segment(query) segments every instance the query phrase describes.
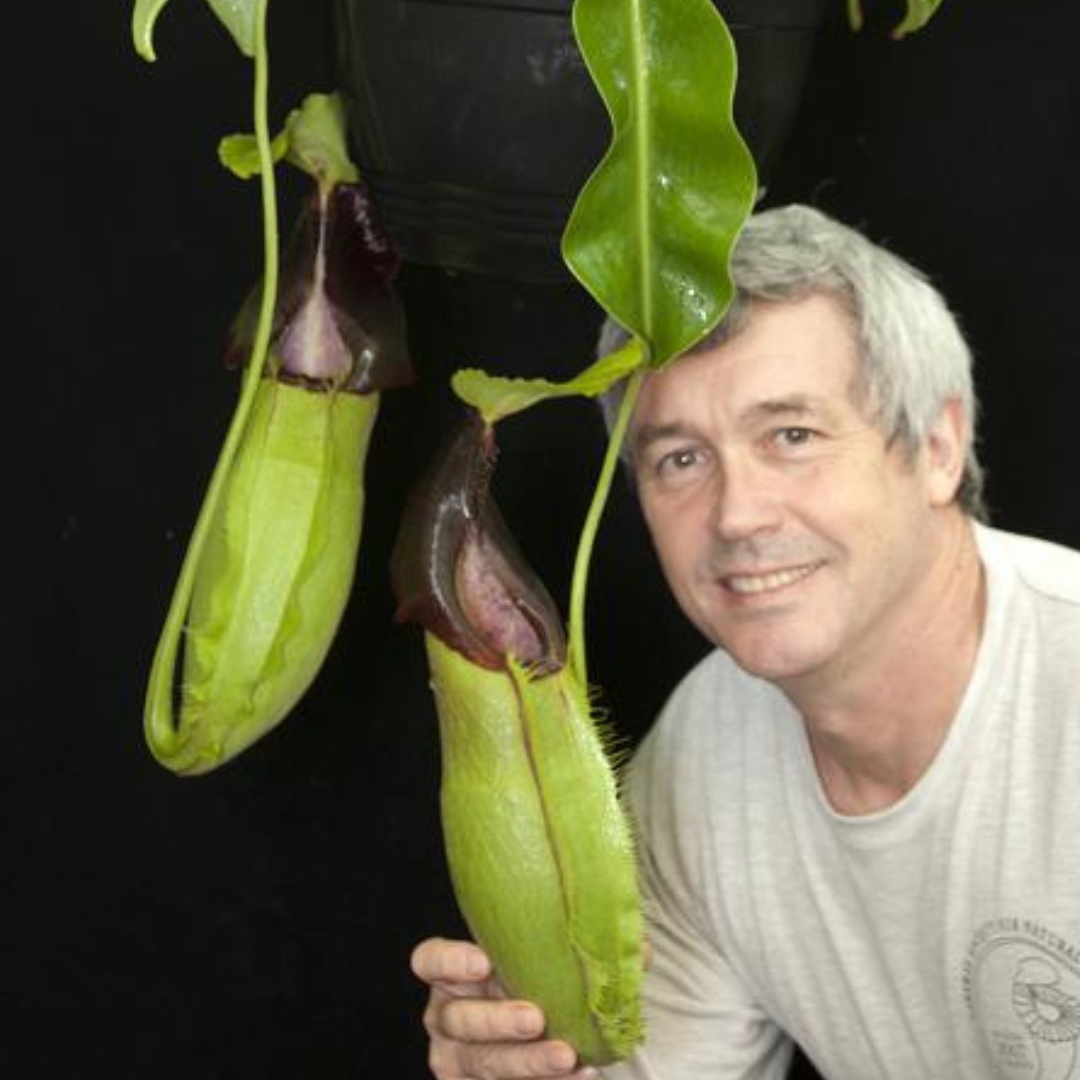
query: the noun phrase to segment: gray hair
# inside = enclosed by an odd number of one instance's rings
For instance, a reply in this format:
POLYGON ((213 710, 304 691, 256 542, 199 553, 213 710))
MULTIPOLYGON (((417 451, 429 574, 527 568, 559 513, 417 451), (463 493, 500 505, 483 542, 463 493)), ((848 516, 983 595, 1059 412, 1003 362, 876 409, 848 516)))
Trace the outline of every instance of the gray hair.
MULTIPOLYGON (((974 518, 986 519, 983 497, 983 471, 977 457, 975 438, 978 407, 972 380, 972 354, 943 298, 920 271, 850 228, 809 207, 796 205, 756 213, 748 220, 734 248, 730 268, 736 288, 736 296, 720 324, 691 349, 691 353, 713 348, 732 338, 746 326, 754 300, 795 301, 812 294, 832 295, 855 320, 860 358, 859 402, 890 439, 897 439, 911 455, 924 443, 948 400, 958 398, 972 427, 957 502, 974 518)), ((601 331, 598 352, 603 356, 624 344, 630 335, 609 318, 601 331)), ((622 391, 601 402, 610 423, 622 391)))

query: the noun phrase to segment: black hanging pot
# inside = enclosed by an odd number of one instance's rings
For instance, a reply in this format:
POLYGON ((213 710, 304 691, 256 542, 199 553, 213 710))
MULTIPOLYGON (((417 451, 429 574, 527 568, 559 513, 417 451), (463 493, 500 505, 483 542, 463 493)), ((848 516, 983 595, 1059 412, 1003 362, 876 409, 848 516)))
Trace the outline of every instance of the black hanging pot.
MULTIPOLYGON (((559 254, 559 240, 574 199, 611 139, 609 121, 574 41, 570 18, 572 0, 336 0, 339 84, 348 102, 354 151, 385 222, 401 253, 412 261, 537 281, 561 281, 569 277, 559 254)), ((782 150, 796 112, 817 28, 836 0, 715 0, 735 39, 740 68, 735 104, 736 121, 766 182, 782 150)))

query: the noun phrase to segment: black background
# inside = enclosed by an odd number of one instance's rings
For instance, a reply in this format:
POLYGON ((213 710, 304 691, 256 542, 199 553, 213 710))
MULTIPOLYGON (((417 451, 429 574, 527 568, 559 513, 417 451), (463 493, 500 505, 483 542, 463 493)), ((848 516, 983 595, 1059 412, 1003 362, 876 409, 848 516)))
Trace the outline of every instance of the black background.
MULTIPOLYGON (((10 17, 6 54, 3 482, 10 501, 4 519, 0 744, 0 1073, 9 1077, 222 1080, 425 1076, 420 991, 407 972, 407 952, 422 935, 459 932, 437 834, 437 737, 416 632, 392 626, 385 566, 405 488, 446 432, 446 375, 464 362, 524 373, 576 371, 588 356, 598 315, 573 287, 529 286, 409 266, 401 281, 423 383, 412 392, 387 395, 368 464, 369 504, 358 584, 340 636, 319 682, 285 726, 233 765, 205 779, 178 781, 152 762, 142 743, 140 712, 147 669, 188 532, 234 402, 235 380, 219 368, 223 329, 259 268, 256 194, 215 165, 217 137, 248 126, 249 68, 202 3, 170 4, 158 24, 158 65, 147 68, 129 49, 127 5, 25 6, 10 17)), ((899 10, 887 3, 860 38, 849 35, 838 13, 822 34, 797 130, 768 201, 809 200, 885 242, 928 271, 957 308, 977 352, 990 502, 999 524, 1080 546, 1076 396, 1077 90, 1074 53, 1080 15, 1067 1, 948 0, 927 32, 897 45, 884 32, 899 10)), ((637 740, 675 679, 703 649, 665 597, 629 496, 619 491, 600 544, 591 605, 592 667, 628 744, 637 740)), ((506 425, 500 501, 523 546, 556 595, 564 598, 571 554, 602 439, 592 408, 566 403, 506 425)), ((270 18, 276 119, 304 92, 333 82, 329 4, 275 0, 270 18)))

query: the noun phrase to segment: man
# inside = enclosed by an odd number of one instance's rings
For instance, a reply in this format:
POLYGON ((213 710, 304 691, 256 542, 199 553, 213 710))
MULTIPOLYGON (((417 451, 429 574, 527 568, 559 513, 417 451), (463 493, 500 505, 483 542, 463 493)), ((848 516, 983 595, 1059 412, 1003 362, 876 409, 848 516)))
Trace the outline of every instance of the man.
MULTIPOLYGON (((981 476, 973 448, 974 403, 968 350, 940 296, 908 265, 810 208, 792 207, 760 214, 748 224, 732 264, 740 298, 712 338, 645 383, 629 436, 640 501, 667 579, 683 611, 719 647, 682 682, 634 759, 625 790, 637 823, 652 954, 646 984, 646 1043, 630 1062, 603 1070, 613 1080, 779 1080, 798 1042, 827 1080, 1080 1077, 1080 694, 1080 554, 981 526, 981 476)), ((497 999, 486 958, 474 945, 432 940, 416 949, 413 968, 433 987, 426 1019, 439 1080, 563 1076, 576 1069, 571 1048, 541 1037, 543 1018, 534 1005, 497 999)))

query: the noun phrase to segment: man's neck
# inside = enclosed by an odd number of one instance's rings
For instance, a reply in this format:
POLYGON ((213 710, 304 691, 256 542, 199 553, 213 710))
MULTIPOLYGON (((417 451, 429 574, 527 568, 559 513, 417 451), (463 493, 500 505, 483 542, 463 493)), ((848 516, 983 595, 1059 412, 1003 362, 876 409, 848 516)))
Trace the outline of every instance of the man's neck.
POLYGON ((926 771, 943 742, 970 681, 980 641, 985 609, 985 583, 971 522, 957 511, 946 522, 927 575, 885 644, 861 665, 841 674, 784 688, 806 722, 811 748, 825 794, 836 811, 852 816, 887 809, 909 791, 926 771))

